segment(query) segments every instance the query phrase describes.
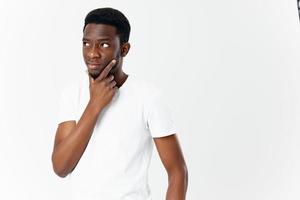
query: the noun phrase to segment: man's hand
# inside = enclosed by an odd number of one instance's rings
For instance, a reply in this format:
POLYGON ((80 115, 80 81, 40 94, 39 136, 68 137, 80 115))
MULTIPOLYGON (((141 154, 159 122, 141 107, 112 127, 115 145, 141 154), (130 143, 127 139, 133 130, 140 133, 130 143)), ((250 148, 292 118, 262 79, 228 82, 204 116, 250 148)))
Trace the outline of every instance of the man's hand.
POLYGON ((90 103, 94 104, 95 105, 100 105, 104 107, 111 101, 115 93, 118 88, 116 86, 116 81, 114 81, 114 76, 112 75, 108 76, 109 73, 112 68, 116 63, 116 60, 112 60, 104 69, 101 73, 95 80, 90 76, 89 77, 90 86, 89 84, 90 96, 90 103))

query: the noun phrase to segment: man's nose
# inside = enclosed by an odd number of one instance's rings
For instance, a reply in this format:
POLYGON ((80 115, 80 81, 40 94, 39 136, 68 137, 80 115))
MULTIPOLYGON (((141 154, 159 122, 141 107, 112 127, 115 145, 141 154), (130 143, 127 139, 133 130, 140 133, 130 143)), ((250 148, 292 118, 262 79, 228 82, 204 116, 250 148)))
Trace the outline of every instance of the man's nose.
POLYGON ((100 53, 99 53, 97 48, 96 45, 93 45, 91 49, 89 50, 88 55, 90 58, 100 57, 100 53))

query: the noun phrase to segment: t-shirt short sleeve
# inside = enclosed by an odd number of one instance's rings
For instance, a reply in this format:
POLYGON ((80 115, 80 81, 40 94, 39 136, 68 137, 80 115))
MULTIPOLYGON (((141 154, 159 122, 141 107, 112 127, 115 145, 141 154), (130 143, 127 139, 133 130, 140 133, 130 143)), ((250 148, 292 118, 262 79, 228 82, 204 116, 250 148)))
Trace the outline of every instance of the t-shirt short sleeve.
POLYGON ((154 95, 150 98, 148 100, 145 107, 145 115, 146 127, 150 132, 152 137, 155 138, 159 137, 163 137, 177 133, 174 121, 174 114, 172 109, 168 102, 167 103, 166 98, 162 90, 157 90, 154 95))
POLYGON ((58 124, 63 122, 68 121, 75 120, 76 122, 77 106, 78 96, 77 91, 75 85, 68 84, 64 89, 63 89, 60 95, 59 104, 59 108, 58 112, 57 121, 58 124))

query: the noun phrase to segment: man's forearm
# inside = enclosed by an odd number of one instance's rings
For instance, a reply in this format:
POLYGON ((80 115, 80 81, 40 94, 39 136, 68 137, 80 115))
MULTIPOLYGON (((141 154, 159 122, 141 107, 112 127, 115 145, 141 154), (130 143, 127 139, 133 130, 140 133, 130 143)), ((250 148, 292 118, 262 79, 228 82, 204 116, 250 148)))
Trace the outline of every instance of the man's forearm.
POLYGON ((56 173, 60 175, 58 176, 64 177, 70 173, 75 167, 83 154, 91 136, 99 114, 103 108, 100 106, 96 106, 89 102, 79 121, 75 127, 69 135, 61 142, 56 146, 53 152, 52 157, 56 173))
POLYGON ((166 198, 166 200, 185 200, 186 193, 187 189, 188 181, 188 173, 186 169, 182 169, 168 174, 168 188, 166 198))

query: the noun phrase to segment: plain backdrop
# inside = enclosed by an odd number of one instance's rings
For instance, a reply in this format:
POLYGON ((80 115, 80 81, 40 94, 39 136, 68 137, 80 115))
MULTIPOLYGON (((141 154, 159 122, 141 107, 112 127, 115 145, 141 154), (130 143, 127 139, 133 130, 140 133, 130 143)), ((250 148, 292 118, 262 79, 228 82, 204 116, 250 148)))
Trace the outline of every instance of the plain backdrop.
MULTIPOLYGON (((185 156, 189 171, 189 186, 187 200, 300 200, 300 89, 300 27, 296 0, 228 0, 140 1, 122 1, 26 0, 0 0, 0 159, 0 199, 11 200, 39 200, 68 199, 68 180, 57 177, 52 170, 51 155, 57 123, 58 97, 64 85, 75 80, 85 69, 81 53, 82 26, 85 15, 94 8, 110 6, 118 9, 125 13, 131 23, 132 29, 130 40, 132 47, 124 62, 124 71, 152 82, 165 90, 170 103, 174 110, 179 139, 185 156)), ((148 176, 154 200, 164 199, 167 187, 167 175, 155 151, 148 176)))

